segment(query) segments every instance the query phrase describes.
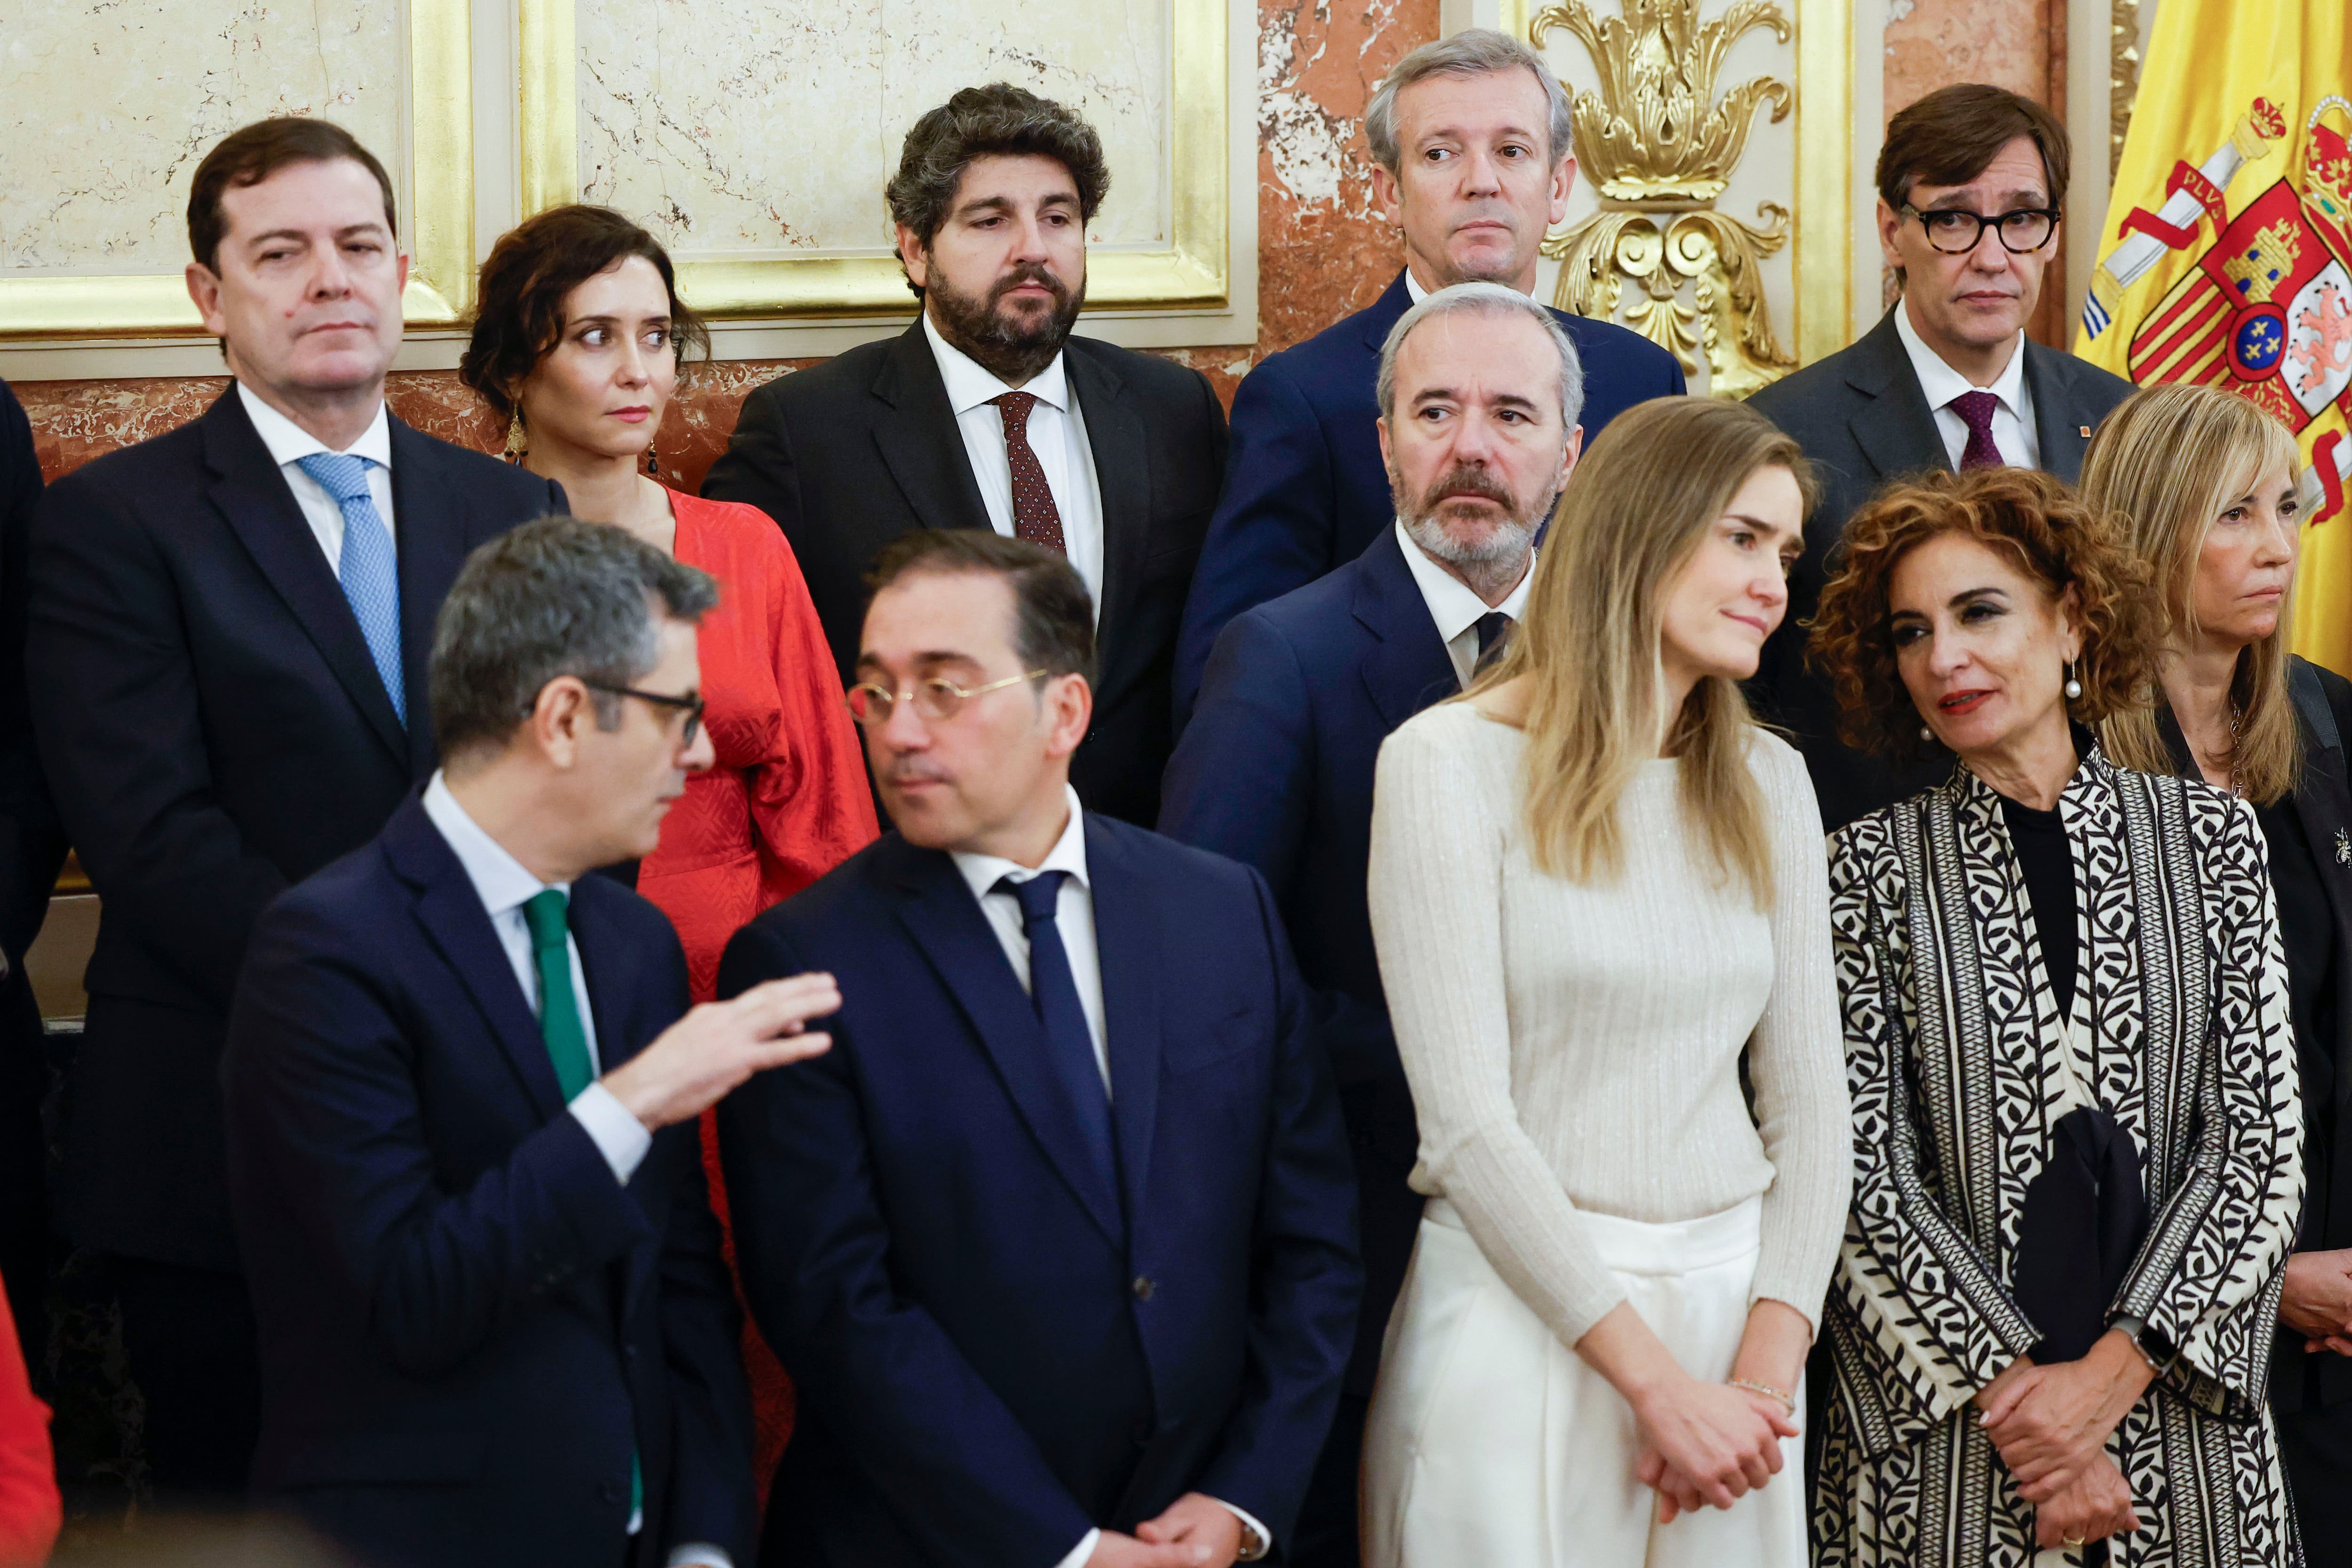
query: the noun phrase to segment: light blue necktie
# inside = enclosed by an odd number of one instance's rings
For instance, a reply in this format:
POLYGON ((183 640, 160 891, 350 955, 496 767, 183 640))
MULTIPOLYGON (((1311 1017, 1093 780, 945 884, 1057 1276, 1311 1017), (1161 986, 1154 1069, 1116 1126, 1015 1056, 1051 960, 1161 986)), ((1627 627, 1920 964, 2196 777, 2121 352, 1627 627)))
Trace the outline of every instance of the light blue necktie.
POLYGON ((370 459, 357 456, 320 452, 298 458, 300 468, 334 499, 341 510, 345 526, 339 574, 341 586, 397 716, 405 723, 404 679, 402 664, 399 592, 392 536, 373 499, 369 482, 370 459))

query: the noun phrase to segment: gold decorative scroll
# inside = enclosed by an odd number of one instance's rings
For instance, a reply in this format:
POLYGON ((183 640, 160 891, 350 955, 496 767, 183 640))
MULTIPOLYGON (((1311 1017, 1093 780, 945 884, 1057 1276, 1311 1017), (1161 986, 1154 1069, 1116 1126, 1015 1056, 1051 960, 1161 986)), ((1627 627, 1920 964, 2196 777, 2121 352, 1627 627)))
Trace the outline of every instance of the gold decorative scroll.
POLYGON ((2111 108, 2109 163, 2110 185, 2117 166, 2137 93, 2140 59, 2138 48, 2140 0, 2111 0, 2110 92, 2111 108))
POLYGON ((1761 262, 1790 241, 1790 214, 1778 204, 1761 203, 1757 226, 1714 208, 1744 153, 1756 111, 1769 104, 1775 123, 1790 114, 1794 96, 1788 83, 1767 77, 1753 78, 1717 98, 1715 82, 1732 44, 1750 30, 1768 27, 1784 44, 1793 36, 1790 19, 1772 0, 1737 0, 1714 20, 1699 21, 1696 0, 1622 0, 1622 16, 1598 19, 1584 0, 1566 0, 1540 10, 1530 24, 1529 39, 1538 48, 1552 27, 1565 28, 1585 47, 1600 76, 1600 91, 1578 93, 1572 108, 1578 161, 1599 192, 1601 210, 1544 243, 1544 254, 1561 261, 1554 304, 1575 313, 1609 319, 1622 312, 1628 324, 1675 353, 1689 374, 1706 359, 1711 395, 1742 399, 1795 366, 1773 330, 1761 283, 1761 262))

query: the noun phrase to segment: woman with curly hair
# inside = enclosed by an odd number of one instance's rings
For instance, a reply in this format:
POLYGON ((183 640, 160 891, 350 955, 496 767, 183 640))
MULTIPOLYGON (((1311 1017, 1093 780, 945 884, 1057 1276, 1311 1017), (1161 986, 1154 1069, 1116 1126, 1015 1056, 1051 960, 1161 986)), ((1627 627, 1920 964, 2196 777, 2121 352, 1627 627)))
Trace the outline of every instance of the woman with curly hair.
POLYGON ((2260 831, 2249 805, 2203 783, 2117 768, 2085 729, 2140 703, 2156 675, 2164 605, 2126 543, 2055 480, 2027 469, 1988 468, 1895 488, 1858 513, 1814 625, 1812 651, 1834 681, 1848 743, 1885 753, 1949 752, 1949 782, 1850 824, 1831 837, 1831 910, 1855 1118, 1856 1191, 1825 1321, 1837 1387, 1824 1423, 1813 1522, 1821 1564, 2284 1563, 2302 1561, 2264 1392, 2284 1259, 2302 1202, 2301 1122, 2284 968, 2260 831))

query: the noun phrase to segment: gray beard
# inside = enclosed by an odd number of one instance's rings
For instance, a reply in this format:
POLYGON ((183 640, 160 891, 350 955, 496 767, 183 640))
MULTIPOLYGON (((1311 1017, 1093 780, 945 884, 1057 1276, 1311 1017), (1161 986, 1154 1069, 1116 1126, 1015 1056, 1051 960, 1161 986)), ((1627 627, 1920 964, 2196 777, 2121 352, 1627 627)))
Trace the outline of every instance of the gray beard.
POLYGON ((1536 530, 1515 517, 1481 543, 1466 544, 1450 535, 1436 517, 1403 515, 1401 519, 1410 538, 1432 558, 1452 566, 1481 598, 1491 605, 1515 587, 1528 569, 1536 530))

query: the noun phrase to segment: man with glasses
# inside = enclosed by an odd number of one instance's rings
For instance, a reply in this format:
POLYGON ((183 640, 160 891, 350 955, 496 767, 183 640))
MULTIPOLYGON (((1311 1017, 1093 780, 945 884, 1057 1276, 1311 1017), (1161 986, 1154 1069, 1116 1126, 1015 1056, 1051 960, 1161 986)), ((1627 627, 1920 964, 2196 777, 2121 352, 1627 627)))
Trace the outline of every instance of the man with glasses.
POLYGON ((740 1325, 699 1162, 698 1113, 754 1073, 822 1052, 826 1039, 803 1027, 839 1004, 830 976, 801 974, 690 1012, 680 943, 658 910, 592 868, 647 854, 688 773, 711 765, 700 719, 695 624, 717 599, 712 579, 613 526, 554 518, 519 529, 473 554, 441 609, 430 672, 431 711, 446 762, 371 843, 286 893, 259 920, 239 989, 224 1063, 231 1200, 260 1332, 265 1396, 254 1486, 262 1500, 299 1514, 365 1563, 394 1568, 489 1568, 520 1563, 719 1568, 751 1563, 757 1531, 740 1325))
POLYGON ((753 1080, 719 1108, 720 1141, 744 1290, 762 1331, 797 1382, 799 1423, 774 1479, 765 1561, 826 1568, 978 1563, 1056 1568, 1223 1568, 1286 1542, 1332 1417, 1358 1310, 1355 1184, 1335 1090, 1271 894, 1256 872, 1083 806, 1067 776, 1092 712, 1093 612, 1078 574, 1061 554, 981 530, 902 536, 880 555, 849 695, 894 831, 736 935, 719 969, 721 995, 814 969, 839 976, 843 1002, 824 1058, 753 1080))
POLYGON ((1828 684, 1803 668, 1805 629, 1848 518, 1882 485, 1925 470, 2001 465, 2041 468, 2073 483, 2094 427, 2135 388, 2122 379, 2025 336, 2058 247, 2071 148, 2063 124, 2042 105, 1997 87, 1959 83, 1927 95, 1893 117, 1876 166, 1878 226, 1884 257, 1902 288, 1895 307, 1860 342, 1755 394, 1753 405, 1799 440, 1821 470, 1822 501, 1807 525, 1807 548, 1791 576, 1790 611, 1766 648, 1750 692, 1766 716, 1791 729, 1808 761, 1826 826, 1834 829, 1924 783, 1839 744, 1828 684))

